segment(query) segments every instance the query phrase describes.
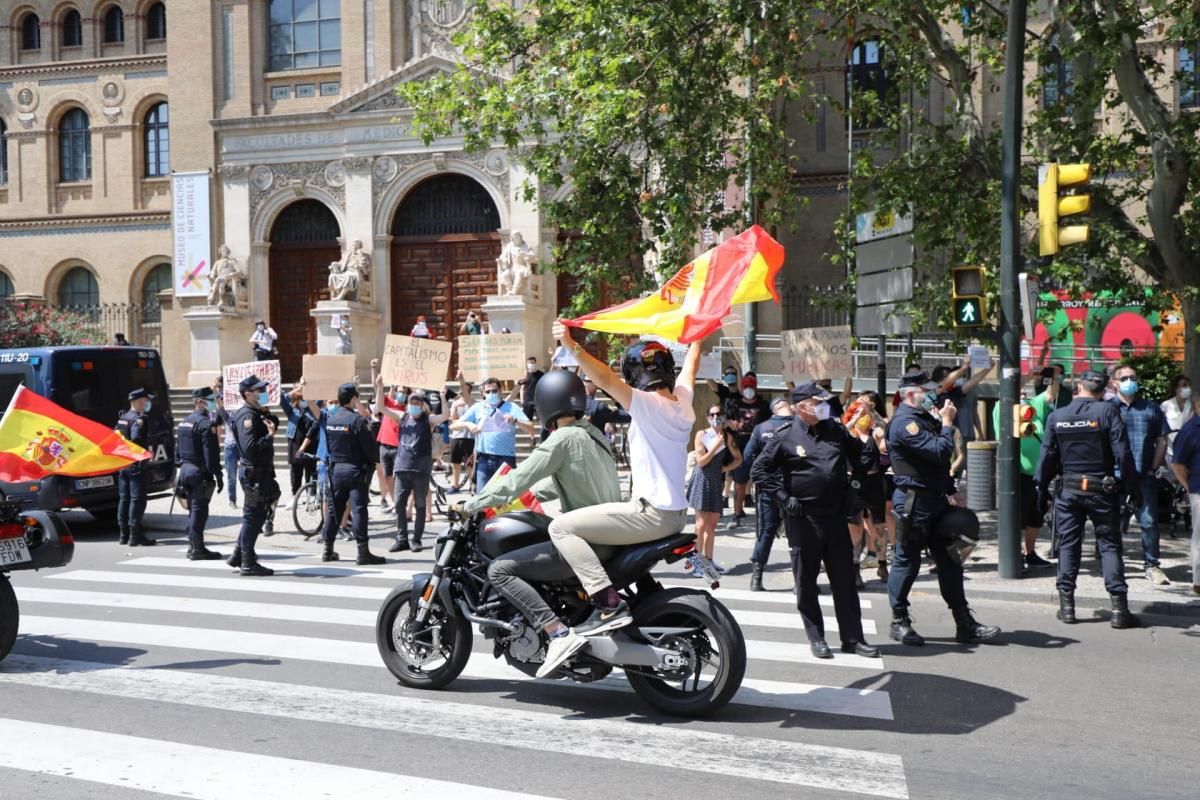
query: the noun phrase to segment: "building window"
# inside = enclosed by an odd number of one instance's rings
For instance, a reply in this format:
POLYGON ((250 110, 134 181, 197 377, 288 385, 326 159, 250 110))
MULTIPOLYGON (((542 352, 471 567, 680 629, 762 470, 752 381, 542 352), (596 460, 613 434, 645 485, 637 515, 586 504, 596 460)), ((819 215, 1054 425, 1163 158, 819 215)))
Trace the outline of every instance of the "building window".
POLYGON ((1050 39, 1043 60, 1042 72, 1043 78, 1042 94, 1043 108, 1053 108, 1067 102, 1073 93, 1073 69, 1069 60, 1064 57, 1059 48, 1059 37, 1056 32, 1050 39))
POLYGON ((164 102, 152 107, 144 118, 144 139, 146 163, 145 173, 147 177, 163 177, 170 173, 169 156, 168 104, 164 102))
POLYGON ((77 182, 89 180, 91 176, 91 135, 88 115, 82 109, 76 108, 65 113, 59 126, 59 181, 64 182, 77 182))
POLYGON ((123 43, 125 39, 124 26, 124 16, 121 8, 114 6, 105 13, 103 20, 103 42, 107 44, 123 43))
POLYGON ((158 297, 159 292, 172 288, 172 269, 170 263, 162 263, 153 267, 147 274, 143 282, 140 301, 142 308, 142 321, 148 323, 156 323, 161 322, 161 308, 158 297))
POLYGON ((0 120, 0 186, 7 185, 7 171, 8 167, 7 160, 7 129, 3 120, 0 120))
POLYGON ((162 40, 166 38, 166 13, 164 3, 161 2, 151 5, 146 14, 146 40, 162 40))
POLYGON ((78 11, 74 10, 70 10, 62 17, 62 45, 64 48, 71 47, 78 47, 82 46, 82 24, 81 17, 78 11))
POLYGON ((37 15, 33 13, 28 13, 23 19, 21 25, 21 49, 25 51, 36 51, 41 49, 40 28, 40 20, 37 15))
POLYGON ((0 271, 0 299, 6 299, 15 293, 15 287, 10 277, 6 272, 0 271))
POLYGON ((73 267, 65 274, 59 284, 57 295, 58 305, 62 306, 80 308, 93 308, 99 305, 99 291, 97 282, 91 271, 84 267, 73 267))
POLYGON ((1186 108, 1195 108, 1200 107, 1200 75, 1197 71, 1196 60, 1197 53, 1200 49, 1200 42, 1189 45, 1180 46, 1178 50, 1180 86, 1180 106, 1186 108))
POLYGON ((874 110, 861 112, 855 107, 853 123, 856 127, 869 128, 881 127, 884 122, 877 105, 887 101, 890 89, 884 57, 884 49, 880 41, 870 40, 858 43, 851 52, 848 73, 848 105, 857 106, 860 102, 866 104, 868 92, 874 95, 874 110))
POLYGON ((275 71, 340 65, 340 0, 271 0, 269 5, 270 45, 269 71, 275 71))

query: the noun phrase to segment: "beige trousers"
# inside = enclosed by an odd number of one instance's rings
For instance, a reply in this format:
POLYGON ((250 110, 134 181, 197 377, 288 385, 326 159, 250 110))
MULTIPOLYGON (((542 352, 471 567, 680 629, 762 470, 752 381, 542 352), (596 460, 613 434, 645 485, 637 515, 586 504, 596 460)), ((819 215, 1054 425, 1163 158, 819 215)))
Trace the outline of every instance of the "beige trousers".
POLYGON ((641 500, 629 502, 608 503, 573 510, 554 520, 548 528, 551 540, 579 578, 588 595, 593 595, 613 584, 590 544, 623 546, 657 540, 681 532, 686 523, 687 509, 675 511, 660 510, 641 500))

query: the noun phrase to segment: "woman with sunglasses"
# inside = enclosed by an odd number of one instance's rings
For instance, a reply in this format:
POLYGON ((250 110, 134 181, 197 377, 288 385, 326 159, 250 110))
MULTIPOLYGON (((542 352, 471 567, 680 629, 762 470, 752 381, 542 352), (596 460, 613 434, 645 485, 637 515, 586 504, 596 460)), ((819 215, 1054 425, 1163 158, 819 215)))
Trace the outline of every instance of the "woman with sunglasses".
MULTIPOLYGON (((721 516, 723 504, 722 494, 725 474, 737 469, 743 459, 732 433, 727 430, 725 417, 720 406, 715 405, 709 408, 707 419, 709 427, 696 433, 694 440, 695 468, 687 487, 688 504, 695 511, 696 551, 712 561, 716 531, 721 516)), ((701 577, 704 573, 688 559, 684 567, 690 569, 693 576, 701 577)), ((714 565, 721 573, 726 570, 714 561, 714 565)))

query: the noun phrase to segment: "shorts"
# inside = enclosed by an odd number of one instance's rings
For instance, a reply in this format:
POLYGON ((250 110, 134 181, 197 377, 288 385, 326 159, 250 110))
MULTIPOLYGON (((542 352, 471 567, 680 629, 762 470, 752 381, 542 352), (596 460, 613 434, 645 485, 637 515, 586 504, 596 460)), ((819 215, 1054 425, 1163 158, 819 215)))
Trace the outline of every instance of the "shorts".
POLYGON ((451 463, 461 465, 467 463, 474 451, 475 442, 473 438, 463 437, 461 438, 455 438, 451 440, 451 463))
POLYGON ((394 473, 398 448, 382 444, 381 443, 380 448, 379 458, 386 477, 391 477, 394 473))
POLYGON ((1042 515, 1038 513, 1037 494, 1036 485, 1032 476, 1020 474, 1020 519, 1022 528, 1041 528, 1045 522, 1042 515))
POLYGON ((853 521, 857 524, 863 515, 869 515, 870 520, 876 524, 884 524, 886 517, 886 496, 884 492, 884 481, 882 475, 873 475, 860 479, 861 486, 858 492, 860 499, 860 507, 853 521))

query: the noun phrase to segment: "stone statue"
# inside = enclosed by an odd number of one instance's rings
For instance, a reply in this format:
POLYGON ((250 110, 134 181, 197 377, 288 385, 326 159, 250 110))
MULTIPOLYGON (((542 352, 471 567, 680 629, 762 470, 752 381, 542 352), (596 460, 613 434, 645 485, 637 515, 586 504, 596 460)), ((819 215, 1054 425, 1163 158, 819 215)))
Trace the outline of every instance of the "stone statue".
POLYGON ((340 262, 331 262, 330 267, 329 285, 332 300, 359 301, 360 287, 370 280, 370 256, 362 251, 362 241, 354 240, 350 250, 340 262))
POLYGON ((233 258, 227 245, 222 244, 217 252, 219 256, 210 269, 210 278, 211 286, 208 298, 209 305, 221 307, 226 304, 225 297, 227 292, 233 296, 235 306, 242 305, 246 288, 247 276, 236 258, 233 258))
POLYGON ((536 262, 532 248, 524 241, 522 233, 515 231, 511 235, 509 243, 505 246, 497 260, 498 276, 498 292, 500 296, 522 296, 527 293, 529 280, 536 262))

